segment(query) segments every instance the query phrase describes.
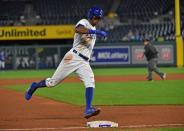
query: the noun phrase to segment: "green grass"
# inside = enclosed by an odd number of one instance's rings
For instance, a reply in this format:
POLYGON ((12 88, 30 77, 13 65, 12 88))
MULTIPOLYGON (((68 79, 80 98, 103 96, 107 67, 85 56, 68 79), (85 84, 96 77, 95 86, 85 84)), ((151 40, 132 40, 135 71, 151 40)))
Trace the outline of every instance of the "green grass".
POLYGON ((47 78, 45 77, 50 77, 54 72, 54 70, 11 70, 9 71, 0 71, 0 79, 7 78, 38 78, 43 77, 47 78))
MULTIPOLYGON (((184 104, 184 80, 168 80, 166 81, 158 81, 150 82, 144 81, 134 82, 112 83, 97 83, 96 86, 94 100, 94 104, 97 105, 130 105, 151 104, 184 104)), ((85 101, 84 92, 85 91, 84 86, 80 83, 63 83, 54 88, 48 88, 40 89, 36 92, 36 96, 37 95, 60 101, 77 105, 84 105, 85 101)), ((19 85, 13 86, 8 86, 9 89, 11 89, 24 92, 27 89, 28 85, 23 85, 17 86, 19 85)))
MULTIPOLYGON (((44 77, 44 78, 52 76, 55 70, 19 70, 15 71, 0 71, 0 79, 7 78, 23 78, 21 77, 28 78, 39 77, 44 77)), ((147 69, 145 68, 109 68, 105 69, 93 69, 95 76, 106 75, 104 76, 115 75, 124 75, 141 74, 145 74, 147 73, 147 69)), ((168 73, 184 73, 184 68, 166 67, 168 68, 160 68, 161 71, 168 73)))
MULTIPOLYGON (((128 105, 151 104, 184 104, 184 80, 168 80, 164 81, 153 81, 155 82, 139 81, 131 82, 97 83, 96 84, 95 94, 93 103, 97 105, 128 105)), ((36 96, 37 95, 60 101, 77 105, 84 105, 85 101, 84 93, 85 89, 82 83, 63 83, 51 89, 50 88, 40 89, 36 92, 36 96)), ((41 77, 45 78, 51 76, 55 70, 22 70, 20 71, 8 71, 0 72, 0 79, 7 78, 30 78, 41 77)), ((106 76, 121 75, 142 74, 146 74, 146 68, 109 68, 105 69, 94 69, 95 76, 101 76, 99 75, 106 76)), ((161 68, 162 71, 169 73, 184 73, 184 68, 176 68, 161 68)), ((19 91, 25 92, 29 85, 14 85, 6 87, 7 88, 19 91)))

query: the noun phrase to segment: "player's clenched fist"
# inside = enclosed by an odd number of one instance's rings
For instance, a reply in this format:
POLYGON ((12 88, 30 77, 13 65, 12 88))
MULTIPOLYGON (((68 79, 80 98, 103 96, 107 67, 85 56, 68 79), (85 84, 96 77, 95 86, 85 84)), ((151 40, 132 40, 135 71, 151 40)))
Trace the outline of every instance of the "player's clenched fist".
POLYGON ((104 31, 98 30, 89 30, 89 32, 87 33, 91 34, 95 34, 102 37, 106 37, 107 35, 108 34, 104 31))

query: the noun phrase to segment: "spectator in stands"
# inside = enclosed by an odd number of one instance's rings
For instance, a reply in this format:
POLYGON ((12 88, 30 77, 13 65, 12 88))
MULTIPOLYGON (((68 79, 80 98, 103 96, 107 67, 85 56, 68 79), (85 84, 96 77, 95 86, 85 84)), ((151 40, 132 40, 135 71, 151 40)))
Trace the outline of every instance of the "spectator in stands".
POLYGON ((42 69, 47 67, 45 61, 46 60, 42 58, 38 58, 38 68, 42 69))
POLYGON ((54 54, 53 59, 54 57, 54 67, 57 67, 59 63, 59 58, 58 54, 54 54))
POLYGON ((25 56, 21 59, 23 59, 22 64, 23 68, 29 68, 29 61, 28 63, 29 57, 27 56, 25 56))
POLYGON ((6 66, 5 68, 8 69, 13 69, 13 59, 12 55, 9 54, 6 58, 6 62, 5 60, 6 64, 5 62, 6 66))
POLYGON ((14 25, 14 21, 13 20, 9 20, 7 23, 8 26, 13 26, 14 25))
POLYGON ((164 37, 163 36, 159 36, 157 39, 157 41, 162 42, 164 41, 164 37))
POLYGON ((3 70, 5 69, 5 55, 4 51, 1 51, 0 54, 0 69, 3 70))
POLYGON ((128 38, 126 34, 125 36, 123 36, 121 40, 124 41, 128 41, 128 38))
POLYGON ((136 38, 132 30, 129 30, 128 34, 127 34, 124 36, 123 36, 121 40, 124 41, 132 41, 136 40, 136 38))
POLYGON ((48 68, 54 67, 53 66, 53 61, 52 56, 47 56, 46 59, 46 64, 48 68))
POLYGON ((31 69, 34 68, 35 68, 35 64, 36 64, 34 59, 32 58, 29 59, 29 64, 31 69))
POLYGON ((35 25, 40 25, 41 23, 41 19, 40 15, 36 15, 35 18, 35 25))
POLYGON ((135 33, 135 41, 140 41, 140 36, 138 30, 136 30, 135 33))
POLYGON ((22 22, 21 24, 20 20, 18 20, 14 22, 14 26, 22 26, 22 22))
POLYGON ((132 30, 129 30, 127 37, 128 37, 128 41, 130 41, 134 39, 133 32, 132 30))
POLYGON ((116 13, 111 13, 113 12, 110 13, 99 22, 98 27, 98 28, 103 29, 107 30, 105 31, 113 30, 115 26, 119 26, 121 24, 118 16, 116 13))
POLYGON ((24 16, 20 16, 20 21, 21 25, 26 25, 26 21, 24 16))

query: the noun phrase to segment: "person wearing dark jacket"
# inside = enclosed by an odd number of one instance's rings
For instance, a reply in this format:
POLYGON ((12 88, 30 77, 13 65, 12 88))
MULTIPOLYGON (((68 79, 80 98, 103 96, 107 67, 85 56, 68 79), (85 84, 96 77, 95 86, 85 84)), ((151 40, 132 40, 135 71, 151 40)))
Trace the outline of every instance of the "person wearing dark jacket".
POLYGON ((157 66, 158 60, 158 52, 154 46, 150 43, 149 39, 145 39, 143 40, 144 46, 144 50, 145 50, 144 54, 148 62, 148 74, 147 79, 148 81, 152 81, 153 80, 152 73, 153 72, 155 72, 158 76, 159 74, 160 78, 164 80, 165 78, 166 80, 166 73, 164 73, 160 72, 160 71, 157 66))

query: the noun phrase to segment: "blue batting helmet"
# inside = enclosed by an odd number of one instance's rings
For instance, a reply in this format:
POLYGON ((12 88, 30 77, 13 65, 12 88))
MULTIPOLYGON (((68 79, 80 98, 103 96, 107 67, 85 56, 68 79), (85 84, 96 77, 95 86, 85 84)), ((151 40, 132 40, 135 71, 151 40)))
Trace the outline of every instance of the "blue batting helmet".
POLYGON ((97 17, 102 18, 103 16, 103 10, 101 8, 97 7, 93 7, 89 9, 88 12, 88 19, 92 19, 93 17, 97 17))

